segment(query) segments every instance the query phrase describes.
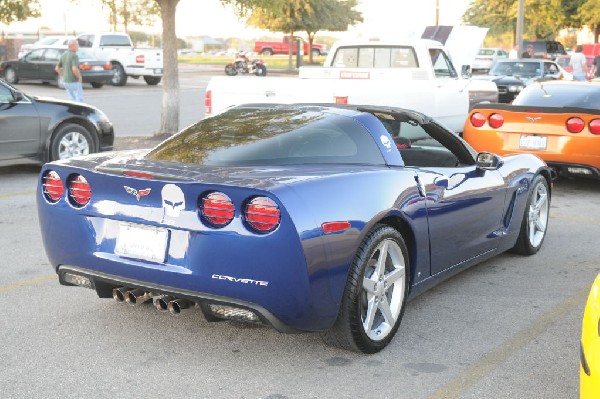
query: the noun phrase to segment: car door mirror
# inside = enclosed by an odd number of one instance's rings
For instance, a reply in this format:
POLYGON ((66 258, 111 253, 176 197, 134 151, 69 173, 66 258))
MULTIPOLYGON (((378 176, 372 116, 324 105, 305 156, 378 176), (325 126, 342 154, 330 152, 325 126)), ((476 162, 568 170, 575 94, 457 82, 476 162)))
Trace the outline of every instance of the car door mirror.
POLYGON ((471 67, 470 65, 462 65, 461 68, 461 76, 464 78, 469 78, 472 76, 472 72, 471 67))
POLYGON ((477 155, 476 162, 476 168, 483 171, 488 170, 496 170, 500 168, 503 164, 502 158, 495 154, 487 152, 482 152, 477 155))

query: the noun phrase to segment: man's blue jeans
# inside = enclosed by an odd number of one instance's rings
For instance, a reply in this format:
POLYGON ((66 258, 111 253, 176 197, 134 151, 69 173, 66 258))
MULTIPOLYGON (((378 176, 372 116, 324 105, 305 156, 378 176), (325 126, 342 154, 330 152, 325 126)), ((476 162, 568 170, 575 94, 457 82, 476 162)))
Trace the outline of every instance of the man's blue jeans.
POLYGON ((84 102, 83 95, 83 91, 82 84, 79 82, 71 82, 69 83, 65 82, 64 85, 66 91, 68 96, 69 100, 82 103, 84 102))

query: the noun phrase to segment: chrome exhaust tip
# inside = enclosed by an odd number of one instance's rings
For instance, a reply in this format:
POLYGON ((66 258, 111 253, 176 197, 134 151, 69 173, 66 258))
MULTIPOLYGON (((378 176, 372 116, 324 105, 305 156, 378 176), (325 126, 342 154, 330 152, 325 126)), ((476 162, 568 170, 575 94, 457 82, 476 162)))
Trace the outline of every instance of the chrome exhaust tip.
POLYGON ((176 299, 169 302, 167 308, 171 315, 178 315, 180 314, 182 310, 186 309, 192 306, 194 304, 190 301, 185 299, 176 299))
POLYGON ((154 297, 153 299, 153 303, 156 309, 161 312, 166 312, 168 309, 168 303, 176 299, 174 297, 166 295, 161 295, 163 296, 154 297))
POLYGON ((118 288, 114 288, 112 291, 113 300, 114 298, 117 302, 121 303, 125 302, 126 298, 126 293, 131 290, 130 289, 126 287, 120 287, 118 288))
POLYGON ((133 306, 141 304, 148 301, 152 299, 152 294, 141 289, 136 289, 134 290, 130 290, 125 293, 125 300, 129 305, 133 306))

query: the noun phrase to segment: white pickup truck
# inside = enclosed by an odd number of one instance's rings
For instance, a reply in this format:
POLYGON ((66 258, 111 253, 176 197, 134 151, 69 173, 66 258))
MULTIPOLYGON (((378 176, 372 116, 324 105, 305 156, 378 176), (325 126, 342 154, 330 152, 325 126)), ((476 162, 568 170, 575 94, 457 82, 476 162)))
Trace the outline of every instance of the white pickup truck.
POLYGON ((207 87, 205 97, 206 115, 215 114, 231 106, 246 103, 295 103, 299 102, 318 103, 342 103, 390 106, 412 109, 430 115, 456 132, 461 132, 471 105, 482 102, 497 102, 498 92, 495 85, 465 76, 455 68, 445 47, 440 42, 427 39, 408 39, 403 41, 383 42, 371 42, 359 41, 335 43, 328 55, 323 67, 300 67, 299 77, 282 78, 228 77, 212 77, 207 87))
POLYGON ((161 80, 163 72, 163 56, 162 49, 148 48, 134 48, 131 38, 127 33, 108 32, 104 33, 86 33, 82 34, 77 37, 80 47, 85 49, 95 57, 103 60, 107 60, 112 63, 114 72, 112 84, 116 86, 122 86, 126 84, 128 76, 135 78, 142 77, 148 85, 157 85, 161 80))

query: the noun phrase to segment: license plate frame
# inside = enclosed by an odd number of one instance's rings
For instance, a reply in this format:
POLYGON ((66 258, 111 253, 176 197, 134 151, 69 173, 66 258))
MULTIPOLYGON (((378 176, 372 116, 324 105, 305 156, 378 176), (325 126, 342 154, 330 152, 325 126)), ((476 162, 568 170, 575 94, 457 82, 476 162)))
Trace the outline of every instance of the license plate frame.
POLYGON ((169 239, 169 230, 157 227, 124 222, 120 222, 119 225, 118 233, 115 245, 115 254, 122 257, 137 259, 158 263, 164 263, 166 259, 167 248, 169 239))
POLYGON ((525 149, 536 150, 547 150, 547 136, 531 135, 521 135, 519 142, 519 148, 525 149))

